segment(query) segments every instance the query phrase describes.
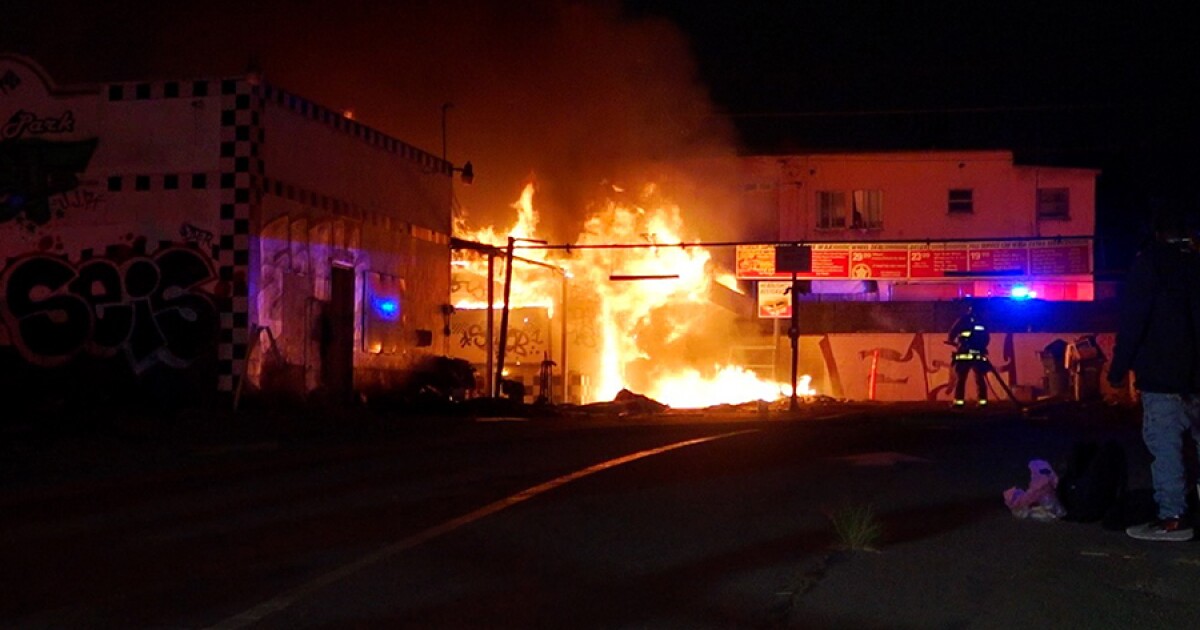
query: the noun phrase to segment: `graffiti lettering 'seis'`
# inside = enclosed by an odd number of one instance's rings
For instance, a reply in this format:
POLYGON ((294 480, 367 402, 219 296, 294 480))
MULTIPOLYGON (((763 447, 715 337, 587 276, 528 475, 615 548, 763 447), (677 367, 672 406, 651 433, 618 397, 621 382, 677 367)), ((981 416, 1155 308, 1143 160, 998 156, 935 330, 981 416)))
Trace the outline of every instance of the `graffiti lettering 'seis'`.
POLYGON ((93 259, 75 265, 54 256, 34 255, 18 260, 0 276, 0 294, 6 299, 0 311, 16 350, 30 363, 47 367, 65 364, 81 352, 104 358, 123 352, 136 374, 160 362, 172 367, 185 367, 214 345, 218 326, 218 313, 211 295, 201 288, 214 278, 210 262, 191 247, 173 246, 158 250, 152 257, 134 256, 123 260, 93 259))

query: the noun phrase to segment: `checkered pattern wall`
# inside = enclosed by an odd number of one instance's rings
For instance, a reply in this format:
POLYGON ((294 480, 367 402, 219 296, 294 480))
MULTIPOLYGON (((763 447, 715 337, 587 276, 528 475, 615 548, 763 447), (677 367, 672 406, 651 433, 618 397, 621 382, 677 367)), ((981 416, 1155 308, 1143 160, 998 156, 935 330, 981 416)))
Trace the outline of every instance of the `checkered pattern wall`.
POLYGON ((230 288, 228 296, 222 298, 218 355, 218 390, 231 393, 245 372, 250 335, 249 318, 249 288, 251 219, 260 203, 263 163, 260 148, 264 138, 262 122, 263 103, 258 85, 243 79, 228 79, 220 82, 221 104, 220 173, 220 223, 218 273, 220 281, 230 288))
MULTIPOLYGON (((300 183, 267 179, 261 149, 264 139, 263 111, 269 102, 418 165, 422 173, 452 175, 455 170, 449 162, 353 120, 341 113, 250 77, 108 84, 103 95, 109 101, 131 101, 219 98, 220 110, 219 168, 217 172, 139 173, 114 173, 106 179, 109 192, 151 192, 219 187, 219 232, 199 244, 213 253, 221 288, 217 297, 220 320, 218 348, 218 391, 235 392, 246 370, 253 332, 252 322, 254 305, 250 298, 258 254, 251 244, 264 195, 275 195, 316 209, 362 221, 391 222, 390 213, 317 191, 300 183)), ((443 245, 449 243, 449 235, 421 226, 406 224, 411 237, 443 245)))
POLYGON ((268 84, 264 84, 261 91, 265 99, 308 119, 322 123, 342 133, 348 134, 372 146, 420 164, 428 172, 438 172, 452 177, 454 170, 451 163, 354 120, 339 112, 313 102, 275 86, 268 84))

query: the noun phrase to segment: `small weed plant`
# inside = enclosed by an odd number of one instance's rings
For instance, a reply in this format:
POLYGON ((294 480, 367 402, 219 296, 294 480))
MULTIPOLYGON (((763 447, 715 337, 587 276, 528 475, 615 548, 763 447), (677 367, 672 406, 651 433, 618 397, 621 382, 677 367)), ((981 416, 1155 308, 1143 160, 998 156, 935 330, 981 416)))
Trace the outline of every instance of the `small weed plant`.
POLYGON ((876 543, 881 539, 883 532, 883 526, 876 516, 873 509, 870 505, 845 505, 829 511, 827 515, 834 529, 835 534, 841 546, 846 549, 854 551, 876 551, 876 543))

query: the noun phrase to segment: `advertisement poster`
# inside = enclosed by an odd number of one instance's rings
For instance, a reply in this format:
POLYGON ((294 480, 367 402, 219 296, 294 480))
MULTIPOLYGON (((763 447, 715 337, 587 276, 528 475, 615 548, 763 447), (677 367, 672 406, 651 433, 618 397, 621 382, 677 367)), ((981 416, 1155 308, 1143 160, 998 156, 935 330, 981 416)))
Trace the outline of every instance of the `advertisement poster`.
POLYGON ((910 249, 910 278, 940 278, 964 272, 968 270, 968 250, 964 247, 927 247, 910 249))
POLYGON ((791 285, 791 281, 777 281, 772 280, 758 282, 758 317, 764 319, 790 319, 792 314, 791 301, 791 294, 787 290, 791 285))
POLYGON ((856 246, 850 253, 850 262, 849 277, 853 279, 861 279, 884 278, 903 279, 908 277, 908 269, 909 253, 907 249, 893 246, 887 247, 875 247, 863 248, 856 246))
MULTIPOLYGON (((1087 275, 1092 273, 1092 242, 1088 239, 1037 239, 1033 240, 920 243, 812 243, 812 271, 796 274, 800 279, 874 279, 889 280, 1011 276, 1025 277, 1087 275)), ((744 280, 791 279, 791 273, 775 270, 774 244, 737 245, 736 256, 736 276, 744 280)))

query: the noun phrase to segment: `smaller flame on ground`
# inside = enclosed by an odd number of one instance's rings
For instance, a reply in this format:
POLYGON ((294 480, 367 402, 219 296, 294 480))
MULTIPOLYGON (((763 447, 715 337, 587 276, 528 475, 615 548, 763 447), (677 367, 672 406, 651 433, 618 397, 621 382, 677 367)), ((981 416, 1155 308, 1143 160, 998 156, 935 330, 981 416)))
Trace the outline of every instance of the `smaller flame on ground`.
MULTIPOLYGON (((653 399, 675 408, 703 408, 723 404, 740 404, 761 400, 771 402, 790 395, 790 385, 762 379, 754 372, 738 366, 718 366, 714 376, 705 376, 695 369, 686 369, 657 379, 654 388, 648 395, 653 399)), ((804 375, 798 378, 796 395, 808 397, 817 394, 810 386, 812 376, 804 375)))

